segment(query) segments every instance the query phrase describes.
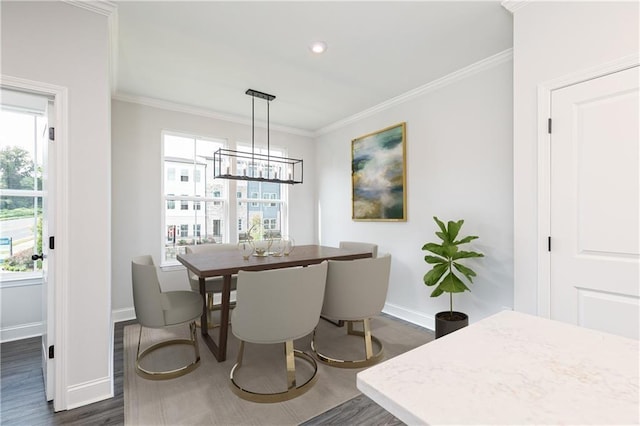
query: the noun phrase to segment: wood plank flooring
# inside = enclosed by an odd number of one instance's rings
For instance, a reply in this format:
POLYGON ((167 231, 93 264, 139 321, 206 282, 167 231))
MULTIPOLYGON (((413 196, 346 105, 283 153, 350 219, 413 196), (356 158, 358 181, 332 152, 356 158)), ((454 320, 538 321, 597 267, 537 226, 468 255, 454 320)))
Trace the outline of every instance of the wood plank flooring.
MULTIPOLYGON (((124 376, 123 353, 123 327, 137 321, 116 322, 114 333, 114 394, 113 398, 71 410, 54 413, 52 404, 45 401, 43 377, 41 369, 40 346, 40 337, 4 343, 0 344, 0 424, 4 426, 43 425, 124 425, 124 415, 123 382, 124 376)), ((328 425, 403 425, 403 423, 365 396, 361 395, 303 423, 304 426, 328 425)))
POLYGON ((40 346, 41 338, 39 337, 4 343, 0 344, 0 422, 3 426, 18 425, 124 425, 123 373, 123 330, 125 325, 134 324, 134 321, 116 323, 114 334, 114 397, 106 400, 71 410, 54 413, 52 404, 45 400, 43 378, 41 368, 40 346))

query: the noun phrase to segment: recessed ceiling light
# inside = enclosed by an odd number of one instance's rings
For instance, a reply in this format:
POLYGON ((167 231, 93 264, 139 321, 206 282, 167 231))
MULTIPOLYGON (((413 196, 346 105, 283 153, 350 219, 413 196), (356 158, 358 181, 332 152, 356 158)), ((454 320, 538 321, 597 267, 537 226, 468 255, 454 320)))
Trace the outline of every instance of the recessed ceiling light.
POLYGON ((310 50, 315 53, 319 54, 325 52, 327 48, 327 44, 326 43, 321 41, 313 42, 310 46, 310 50))

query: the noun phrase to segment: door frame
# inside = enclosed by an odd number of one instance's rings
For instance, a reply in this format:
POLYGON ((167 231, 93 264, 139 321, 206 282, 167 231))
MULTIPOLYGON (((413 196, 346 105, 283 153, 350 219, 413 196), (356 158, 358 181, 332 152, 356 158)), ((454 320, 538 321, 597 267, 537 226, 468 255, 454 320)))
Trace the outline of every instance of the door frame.
POLYGON ((537 89, 537 185, 537 290, 537 315, 546 318, 550 318, 551 288, 551 254, 548 247, 548 238, 551 234, 551 135, 548 130, 548 120, 551 116, 551 100, 552 92, 569 86, 635 67, 640 65, 640 54, 631 54, 616 60, 540 83, 537 89))
POLYGON ((54 184, 55 192, 55 202, 53 210, 56 242, 56 253, 54 257, 53 290, 54 307, 53 312, 48 312, 45 321, 53 321, 55 350, 54 365, 54 411, 66 410, 66 347, 66 332, 68 320, 68 290, 69 262, 68 245, 64 243, 69 241, 68 215, 65 213, 68 209, 68 91, 66 87, 1 74, 0 79, 0 85, 5 88, 19 90, 43 95, 54 98, 55 122, 48 125, 55 128, 55 142, 52 146, 56 172, 54 184))

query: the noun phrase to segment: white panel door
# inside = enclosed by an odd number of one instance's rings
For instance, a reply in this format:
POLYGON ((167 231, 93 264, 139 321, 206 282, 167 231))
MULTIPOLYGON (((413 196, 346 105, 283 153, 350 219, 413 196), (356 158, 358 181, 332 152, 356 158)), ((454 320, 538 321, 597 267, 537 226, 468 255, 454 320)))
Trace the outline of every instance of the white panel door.
POLYGON ((551 144, 551 205, 550 312, 551 318, 586 327, 638 339, 640 331, 640 213, 639 84, 640 78, 639 67, 629 69, 553 91, 551 98, 552 125, 551 144))

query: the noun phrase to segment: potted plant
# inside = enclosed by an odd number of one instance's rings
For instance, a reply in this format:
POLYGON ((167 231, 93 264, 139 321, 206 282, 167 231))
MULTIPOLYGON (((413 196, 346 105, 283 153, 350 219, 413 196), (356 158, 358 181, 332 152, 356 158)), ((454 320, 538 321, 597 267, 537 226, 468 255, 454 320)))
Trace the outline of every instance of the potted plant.
POLYGON ((471 283, 476 273, 468 267, 459 262, 463 259, 485 257, 481 252, 459 250, 459 247, 478 238, 477 236, 469 236, 456 240, 465 220, 449 221, 446 225, 434 216, 435 221, 440 229, 436 234, 442 241, 440 244, 431 242, 424 245, 421 249, 430 252, 435 255, 425 255, 424 261, 433 266, 431 270, 424 275, 424 283, 428 286, 436 286, 430 297, 437 297, 446 292, 450 294, 450 309, 436 314, 435 320, 436 330, 436 339, 468 325, 468 315, 453 310, 453 293, 459 293, 470 290, 460 277, 465 278, 471 283))

